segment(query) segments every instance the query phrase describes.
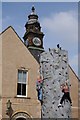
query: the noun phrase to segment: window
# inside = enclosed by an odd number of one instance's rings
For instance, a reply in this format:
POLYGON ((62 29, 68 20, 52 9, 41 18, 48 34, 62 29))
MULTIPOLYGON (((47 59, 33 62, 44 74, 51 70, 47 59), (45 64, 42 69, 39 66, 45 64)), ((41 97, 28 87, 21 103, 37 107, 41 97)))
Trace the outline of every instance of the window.
POLYGON ((28 94, 26 93, 27 87, 27 71, 23 70, 18 70, 18 77, 17 90, 17 95, 22 96, 26 96, 28 94))

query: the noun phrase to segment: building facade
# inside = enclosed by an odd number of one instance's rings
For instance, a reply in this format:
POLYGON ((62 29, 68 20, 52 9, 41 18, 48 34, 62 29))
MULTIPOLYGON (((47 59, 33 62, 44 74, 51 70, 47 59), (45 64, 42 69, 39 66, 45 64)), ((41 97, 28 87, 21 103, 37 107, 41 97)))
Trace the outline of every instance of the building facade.
MULTIPOLYGON (((22 41, 15 31, 11 26, 7 28, 7 29, 0 34, 0 114, 1 118, 6 118, 13 120, 25 120, 28 118, 41 118, 41 105, 37 98, 36 83, 37 75, 38 73, 37 72, 39 68, 39 62, 40 52, 41 54, 44 50, 43 45, 43 37, 44 35, 42 31, 41 33, 41 27, 39 22, 38 21, 38 17, 35 13, 35 9, 36 8, 32 7, 32 11, 31 15, 28 16, 28 21, 25 26, 26 28, 26 32, 24 36, 24 42, 22 42, 22 41)), ((69 65, 69 76, 71 84, 71 96, 73 104, 72 109, 72 118, 78 118, 78 79, 71 67, 69 65)))
POLYGON ((37 71, 39 66, 37 62, 34 58, 30 53, 26 47, 22 42, 14 31, 10 26, 2 35, 2 51, 3 49, 2 56, 2 80, 0 82, 2 82, 2 92, 1 96, 2 106, 2 112, 3 118, 7 118, 9 116, 6 113, 7 107, 6 103, 10 100, 12 104, 11 103, 12 109, 11 117, 13 113, 16 114, 16 112, 22 112, 20 111, 27 113, 28 116, 33 117, 40 117, 40 112, 37 111, 40 111, 40 104, 37 99, 37 95, 35 87, 36 83, 37 71), (37 109, 35 109, 35 106, 37 106, 37 109), (22 80, 23 78, 23 82, 22 80))

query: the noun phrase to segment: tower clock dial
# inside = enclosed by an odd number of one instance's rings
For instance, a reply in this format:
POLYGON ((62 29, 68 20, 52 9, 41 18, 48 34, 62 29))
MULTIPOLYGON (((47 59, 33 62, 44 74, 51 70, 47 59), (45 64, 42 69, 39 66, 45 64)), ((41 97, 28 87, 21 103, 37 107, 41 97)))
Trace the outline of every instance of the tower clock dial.
POLYGON ((33 44, 37 46, 40 46, 41 45, 41 41, 38 37, 34 37, 33 40, 33 44))

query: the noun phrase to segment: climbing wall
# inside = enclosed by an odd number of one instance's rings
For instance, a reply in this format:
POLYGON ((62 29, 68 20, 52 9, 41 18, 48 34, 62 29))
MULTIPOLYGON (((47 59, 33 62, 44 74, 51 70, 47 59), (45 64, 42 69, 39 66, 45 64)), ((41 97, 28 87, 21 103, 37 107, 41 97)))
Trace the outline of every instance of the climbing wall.
POLYGON ((60 103, 61 98, 63 95, 62 91, 61 90, 60 85, 65 83, 66 79, 68 81, 68 85, 70 86, 68 70, 68 55, 67 51, 59 49, 60 48, 55 48, 57 49, 49 49, 49 52, 43 52, 40 57, 40 73, 43 77, 43 85, 42 89, 43 93, 43 97, 42 112, 42 118, 70 118, 71 116, 71 108, 70 104, 68 100, 65 100, 62 105, 63 106, 58 108, 58 104, 60 103))

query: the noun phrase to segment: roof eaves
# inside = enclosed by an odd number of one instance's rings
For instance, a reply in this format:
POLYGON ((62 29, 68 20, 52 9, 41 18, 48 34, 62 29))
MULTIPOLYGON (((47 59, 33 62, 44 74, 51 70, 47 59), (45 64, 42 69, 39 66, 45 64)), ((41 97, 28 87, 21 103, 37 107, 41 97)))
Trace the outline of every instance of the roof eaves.
POLYGON ((70 68, 76 77, 77 77, 78 81, 80 81, 79 77, 78 77, 70 65, 69 66, 70 68))
POLYGON ((12 29, 12 26, 8 26, 5 30, 0 33, 1 36, 6 30, 7 30, 11 27, 12 29))

